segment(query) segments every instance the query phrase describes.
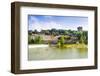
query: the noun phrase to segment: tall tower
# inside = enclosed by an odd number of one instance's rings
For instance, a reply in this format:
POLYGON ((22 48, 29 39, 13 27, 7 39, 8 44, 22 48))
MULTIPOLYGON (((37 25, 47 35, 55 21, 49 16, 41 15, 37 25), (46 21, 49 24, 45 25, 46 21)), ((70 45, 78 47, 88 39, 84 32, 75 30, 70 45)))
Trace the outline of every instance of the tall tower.
POLYGON ((76 28, 78 29, 78 31, 82 32, 83 28, 80 26, 76 28))

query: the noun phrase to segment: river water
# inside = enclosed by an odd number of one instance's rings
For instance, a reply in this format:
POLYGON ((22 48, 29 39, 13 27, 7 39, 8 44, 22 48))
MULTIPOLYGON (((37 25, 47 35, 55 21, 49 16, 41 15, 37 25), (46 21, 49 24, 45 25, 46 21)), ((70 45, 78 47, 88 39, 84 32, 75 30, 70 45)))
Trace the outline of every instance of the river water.
POLYGON ((40 47, 32 48, 33 47, 29 48, 28 53, 28 60, 47 60, 60 59, 74 59, 87 58, 88 56, 88 49, 86 48, 64 48, 64 49, 53 47, 40 47))

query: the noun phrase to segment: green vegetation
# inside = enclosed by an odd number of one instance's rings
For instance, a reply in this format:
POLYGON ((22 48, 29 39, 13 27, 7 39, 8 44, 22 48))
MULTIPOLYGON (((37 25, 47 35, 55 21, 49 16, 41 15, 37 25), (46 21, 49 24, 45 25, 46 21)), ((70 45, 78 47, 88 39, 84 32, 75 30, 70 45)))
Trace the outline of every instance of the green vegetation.
POLYGON ((64 41, 64 36, 63 36, 58 40, 57 45, 57 47, 60 48, 87 48, 87 44, 84 43, 84 40, 81 36, 81 42, 80 43, 72 44, 65 44, 64 41))
POLYGON ((29 34, 28 39, 28 43, 31 44, 42 44, 43 42, 43 41, 42 37, 38 36, 36 36, 33 40, 29 34))
POLYGON ((80 44, 65 44, 64 47, 67 48, 87 48, 87 45, 86 44, 82 44, 78 43, 80 44))
POLYGON ((88 32, 86 31, 81 30, 81 31, 70 30, 66 30, 58 29, 60 30, 54 29, 50 29, 52 30, 41 30, 39 33, 37 30, 31 31, 28 32, 28 43, 31 44, 49 44, 51 47, 52 44, 60 48, 77 47, 76 48, 82 47, 86 47, 88 43, 88 32), (56 39, 57 40, 54 39, 55 37, 56 39), (57 37, 59 38, 56 38, 57 37))
POLYGON ((33 44, 34 42, 34 41, 31 36, 32 35, 28 35, 28 44, 33 44))
POLYGON ((37 44, 42 44, 43 40, 42 37, 38 36, 36 36, 34 40, 34 43, 37 44))
POLYGON ((81 32, 80 35, 79 39, 79 43, 82 43, 87 44, 88 43, 88 39, 87 34, 86 32, 81 32))
POLYGON ((64 47, 64 43, 65 39, 64 41, 64 36, 60 36, 62 37, 58 40, 57 45, 59 47, 64 47))

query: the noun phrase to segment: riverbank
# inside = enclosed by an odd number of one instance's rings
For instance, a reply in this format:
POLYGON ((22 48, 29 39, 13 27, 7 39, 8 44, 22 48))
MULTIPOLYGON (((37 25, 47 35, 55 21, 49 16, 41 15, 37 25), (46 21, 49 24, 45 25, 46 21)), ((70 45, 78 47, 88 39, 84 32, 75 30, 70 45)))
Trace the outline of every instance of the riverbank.
MULTIPOLYGON (((63 48, 88 48, 88 45, 84 44, 65 44, 64 43, 63 48)), ((57 47, 59 47, 58 45, 57 47)))
MULTIPOLYGON (((84 44, 65 44, 64 43, 63 48, 88 48, 88 45, 84 44)), ((35 48, 42 47, 40 48, 45 47, 50 47, 48 46, 52 47, 56 47, 60 48, 60 46, 54 45, 42 44, 32 44, 27 47, 31 48, 35 48)))
POLYGON ((49 47, 49 45, 47 44, 32 44, 27 46, 30 48, 34 48, 43 47, 49 47))

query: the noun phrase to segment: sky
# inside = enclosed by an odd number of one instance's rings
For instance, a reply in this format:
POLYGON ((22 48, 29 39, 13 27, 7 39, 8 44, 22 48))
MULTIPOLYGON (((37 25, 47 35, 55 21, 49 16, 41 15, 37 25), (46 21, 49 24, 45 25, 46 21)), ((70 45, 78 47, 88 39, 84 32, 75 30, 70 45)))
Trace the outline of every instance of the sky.
POLYGON ((34 32, 35 29, 39 31, 44 30, 55 28, 58 29, 70 30, 68 29, 73 30, 77 30, 77 27, 82 26, 83 28, 83 30, 88 30, 88 17, 73 16, 55 16, 51 15, 53 16, 47 15, 28 15, 28 30, 33 30, 34 32))

